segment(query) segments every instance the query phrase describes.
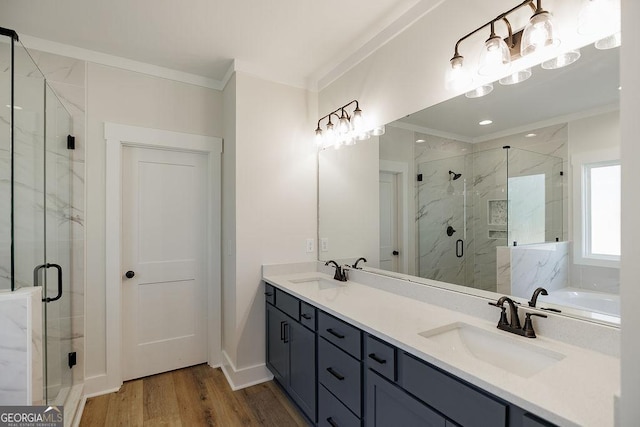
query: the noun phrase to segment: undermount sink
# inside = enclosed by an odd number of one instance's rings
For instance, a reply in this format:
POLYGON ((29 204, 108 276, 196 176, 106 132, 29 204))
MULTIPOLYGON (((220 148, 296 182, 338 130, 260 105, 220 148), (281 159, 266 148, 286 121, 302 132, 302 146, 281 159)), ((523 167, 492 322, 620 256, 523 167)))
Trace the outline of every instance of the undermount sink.
POLYGON ((334 280, 329 280, 323 277, 311 277, 307 278, 295 279, 289 281, 296 284, 300 284, 302 283, 316 286, 320 289, 330 289, 340 287, 345 285, 341 282, 334 280))
POLYGON ((527 378, 564 359, 565 355, 547 349, 541 348, 523 341, 524 338, 489 331, 461 322, 457 322, 419 333, 419 335, 448 348, 455 353, 466 355, 478 360, 488 363, 511 373, 527 378))

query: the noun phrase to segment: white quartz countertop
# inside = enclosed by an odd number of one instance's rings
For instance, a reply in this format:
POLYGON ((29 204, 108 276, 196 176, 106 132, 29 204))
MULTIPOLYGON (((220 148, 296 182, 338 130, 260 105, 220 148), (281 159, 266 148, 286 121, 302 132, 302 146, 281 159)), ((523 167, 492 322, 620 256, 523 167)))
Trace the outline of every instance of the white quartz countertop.
POLYGON ((333 281, 332 276, 315 271, 313 272, 263 276, 265 281, 397 347, 487 391, 551 422, 563 426, 594 426, 601 427, 614 425, 614 394, 619 394, 620 379, 618 358, 539 336, 535 340, 498 330, 496 326, 500 311, 496 309, 496 322, 492 323, 482 319, 350 281, 331 287, 324 288, 309 282, 296 282, 302 279, 320 277, 333 281), (419 333, 456 322, 462 322, 536 346, 559 353, 565 356, 562 360, 527 378, 512 373, 468 355, 458 353, 418 334, 419 333))

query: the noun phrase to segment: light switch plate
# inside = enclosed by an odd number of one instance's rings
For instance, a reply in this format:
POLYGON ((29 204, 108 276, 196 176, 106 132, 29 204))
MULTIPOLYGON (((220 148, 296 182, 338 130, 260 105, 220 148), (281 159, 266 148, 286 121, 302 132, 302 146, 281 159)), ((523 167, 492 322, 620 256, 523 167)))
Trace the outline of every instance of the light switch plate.
POLYGON ((314 240, 313 238, 310 238, 306 239, 306 252, 309 253, 313 253, 314 251, 314 240))
POLYGON ((329 245, 328 238, 321 238, 321 251, 323 252, 327 252, 329 249, 329 245))

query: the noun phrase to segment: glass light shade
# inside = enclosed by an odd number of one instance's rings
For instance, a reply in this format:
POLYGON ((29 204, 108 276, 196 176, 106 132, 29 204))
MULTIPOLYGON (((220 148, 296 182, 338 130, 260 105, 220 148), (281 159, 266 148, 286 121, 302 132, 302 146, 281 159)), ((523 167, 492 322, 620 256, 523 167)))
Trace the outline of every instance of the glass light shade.
POLYGON ((364 120, 362 116, 362 112, 360 109, 356 109, 353 113, 351 120, 352 127, 354 132, 357 134, 361 133, 364 127, 364 120))
POLYGON ((454 57, 451 61, 451 68, 447 71, 446 82, 446 89, 451 90, 458 91, 467 88, 471 84, 473 79, 471 74, 467 68, 463 66, 463 57, 458 55, 454 57))
POLYGON ((559 45, 560 41, 555 37, 552 20, 549 12, 544 11, 533 15, 524 30, 521 42, 521 55, 523 56, 539 52, 545 48, 559 45))
POLYGON ((549 60, 542 62, 541 67, 548 70, 561 68, 569 65, 575 62, 580 58, 581 54, 579 50, 573 50, 564 53, 558 56, 549 60))
POLYGON ((621 32, 616 32, 616 33, 604 38, 599 40, 595 42, 595 47, 600 50, 612 49, 621 45, 621 32))
POLYGON ((371 136, 369 132, 367 131, 365 131, 358 133, 356 137, 358 139, 356 140, 362 141, 370 139, 371 136))
POLYGON ((523 70, 518 71, 503 78, 499 80, 499 83, 503 85, 513 85, 524 81, 530 78, 532 74, 531 69, 527 68, 523 70))
POLYGON ((338 128, 338 132, 342 135, 347 134, 351 129, 351 125, 348 118, 343 114, 339 121, 338 128))
POLYGON ((377 136, 384 135, 386 130, 384 125, 374 128, 371 132, 371 133, 373 136, 377 136))
POLYGON ((353 145, 356 143, 356 139, 354 135, 350 134, 349 134, 345 136, 344 141, 344 145, 351 146, 349 145, 353 145))
POLYGON ((484 85, 480 86, 473 90, 465 93, 466 98, 478 98, 487 95, 491 92, 493 91, 493 83, 489 83, 484 85))
POLYGON ((317 128, 315 132, 315 139, 316 145, 321 146, 323 142, 323 134, 321 129, 319 128, 317 128))
POLYGON ((502 74, 507 70, 510 65, 510 52, 508 47, 504 40, 498 36, 494 35, 485 42, 485 46, 482 50, 480 56, 478 73, 481 75, 486 76, 502 74))
POLYGON ((325 146, 334 145, 337 140, 337 136, 335 131, 334 126, 331 122, 329 122, 326 127, 326 129, 324 139, 325 146))

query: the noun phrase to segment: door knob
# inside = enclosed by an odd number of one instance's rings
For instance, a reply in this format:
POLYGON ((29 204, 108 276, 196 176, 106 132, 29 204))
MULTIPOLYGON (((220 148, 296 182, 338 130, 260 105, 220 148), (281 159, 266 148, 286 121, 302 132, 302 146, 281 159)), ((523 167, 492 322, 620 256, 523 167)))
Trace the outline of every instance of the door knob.
POLYGON ((396 250, 395 250, 391 253, 395 256, 398 256, 399 254, 400 253, 396 250))
POLYGON ((128 270, 125 274, 126 277, 130 279, 134 277, 135 275, 134 271, 128 270))

